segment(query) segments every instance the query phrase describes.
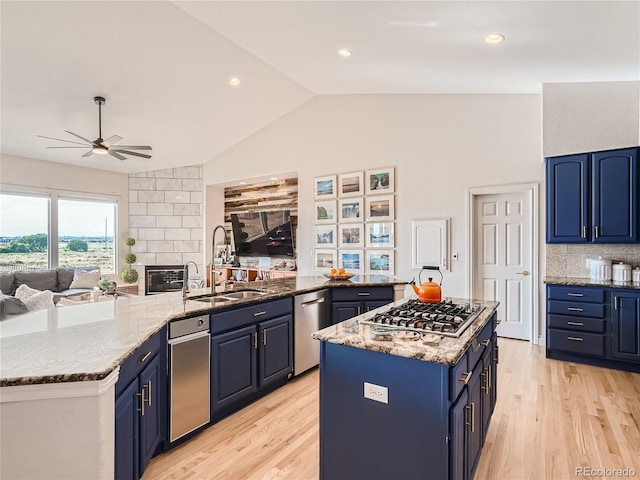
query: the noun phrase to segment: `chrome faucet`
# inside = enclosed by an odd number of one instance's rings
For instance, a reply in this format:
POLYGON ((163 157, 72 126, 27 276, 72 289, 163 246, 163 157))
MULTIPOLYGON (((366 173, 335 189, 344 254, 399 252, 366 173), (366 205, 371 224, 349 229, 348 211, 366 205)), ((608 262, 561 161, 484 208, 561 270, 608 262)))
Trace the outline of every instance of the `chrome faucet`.
POLYGON ((190 292, 188 285, 189 271, 188 267, 190 263, 194 265, 196 269, 196 273, 198 273, 198 268, 197 264, 193 261, 189 261, 184 265, 183 280, 183 286, 182 290, 183 296, 183 302, 186 302, 187 298, 187 294, 190 293, 190 292))
POLYGON ((211 254, 210 273, 211 295, 216 295, 215 288, 216 284, 215 279, 215 275, 222 275, 222 272, 217 271, 214 269, 215 249, 216 242, 215 241, 216 234, 219 229, 223 230, 225 251, 223 263, 228 263, 229 254, 228 249, 229 243, 226 231, 223 225, 217 225, 213 231, 212 237, 211 254))

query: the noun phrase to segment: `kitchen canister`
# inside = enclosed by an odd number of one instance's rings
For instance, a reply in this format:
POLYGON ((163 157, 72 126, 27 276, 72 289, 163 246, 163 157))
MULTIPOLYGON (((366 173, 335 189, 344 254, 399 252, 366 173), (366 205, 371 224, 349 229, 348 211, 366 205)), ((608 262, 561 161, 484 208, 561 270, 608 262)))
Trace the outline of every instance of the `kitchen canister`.
POLYGON ((611 281, 612 277, 612 261, 600 257, 597 259, 589 259, 590 272, 590 276, 591 280, 604 281, 611 281))
POLYGON ((632 270, 632 282, 635 283, 640 284, 640 267, 637 267, 632 270))
POLYGON ((622 263, 624 262, 620 262, 613 265, 612 268, 612 276, 614 282, 631 282, 631 265, 622 263))

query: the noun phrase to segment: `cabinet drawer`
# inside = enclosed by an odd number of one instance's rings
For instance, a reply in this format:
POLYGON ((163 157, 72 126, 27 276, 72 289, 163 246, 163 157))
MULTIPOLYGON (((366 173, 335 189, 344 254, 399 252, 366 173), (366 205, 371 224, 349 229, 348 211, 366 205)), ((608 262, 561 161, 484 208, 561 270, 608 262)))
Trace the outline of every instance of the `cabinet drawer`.
POLYGON ((388 300, 390 303, 393 299, 393 288, 390 286, 382 286, 380 287, 356 287, 334 288, 331 293, 332 297, 332 301, 356 301, 379 300, 388 300))
POLYGON ((596 356, 604 356, 605 352, 605 336, 596 334, 589 333, 575 332, 563 330, 549 329, 548 349, 556 350, 560 350, 568 352, 596 356))
POLYGON ((237 328, 254 323, 292 313, 293 310, 292 297, 264 302, 249 306, 212 314, 210 323, 212 333, 216 333, 237 328))
POLYGON ((605 318, 606 310, 606 304, 600 304, 582 303, 570 301, 566 301, 548 300, 548 313, 580 317, 605 318))
POLYGON ((467 373, 469 372, 468 363, 468 352, 466 352, 456 365, 449 369, 449 399, 452 404, 460 394, 466 384, 470 381, 471 375, 469 375, 467 379, 467 373))
POLYGON ((587 318, 574 318, 570 316, 563 315, 549 314, 548 317, 548 326, 573 331, 601 333, 605 333, 605 319, 587 318))
POLYGON ((161 348, 165 348, 166 342, 166 328, 163 328, 151 337, 142 345, 129 355, 120 366, 120 371, 118 381, 116 385, 116 396, 120 394, 140 373, 151 361, 160 350, 161 348))
POLYGON ((600 303, 605 303, 606 299, 606 292, 604 289, 596 288, 590 288, 570 286, 549 285, 547 289, 548 299, 553 300, 569 300, 573 302, 600 303))

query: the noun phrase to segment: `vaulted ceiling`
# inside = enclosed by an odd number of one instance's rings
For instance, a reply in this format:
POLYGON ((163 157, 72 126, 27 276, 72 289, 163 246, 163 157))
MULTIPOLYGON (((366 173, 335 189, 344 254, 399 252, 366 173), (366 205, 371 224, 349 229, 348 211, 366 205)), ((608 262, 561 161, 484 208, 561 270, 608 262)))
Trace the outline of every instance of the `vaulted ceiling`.
POLYGON ((319 94, 540 93, 542 82, 640 81, 640 3, 621 1, 514 2, 402 1, 91 1, 1 1, 1 153, 129 173, 205 162, 319 94), (65 129, 92 140, 98 137, 98 110, 92 99, 98 94, 107 98, 102 117, 103 139, 116 134, 124 138, 121 144, 153 146, 152 159, 129 158, 124 161, 98 154, 82 159, 83 149, 46 149, 73 144, 42 139, 38 135, 76 141, 65 129), (507 39, 496 46, 484 43, 483 36, 498 32, 507 39), (354 52, 348 59, 337 55, 341 47, 354 52), (236 87, 228 83, 233 76, 241 81, 236 87))

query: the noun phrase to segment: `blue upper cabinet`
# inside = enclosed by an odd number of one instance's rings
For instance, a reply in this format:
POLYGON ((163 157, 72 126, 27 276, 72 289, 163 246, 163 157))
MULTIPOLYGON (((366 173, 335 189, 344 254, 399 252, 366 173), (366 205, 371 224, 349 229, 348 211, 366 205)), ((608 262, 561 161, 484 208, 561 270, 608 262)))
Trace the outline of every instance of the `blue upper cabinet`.
POLYGON ((638 147, 621 150, 581 154, 547 158, 546 170, 547 178, 546 194, 547 206, 547 222, 546 235, 547 243, 634 243, 640 241, 639 228, 639 191, 638 147))

